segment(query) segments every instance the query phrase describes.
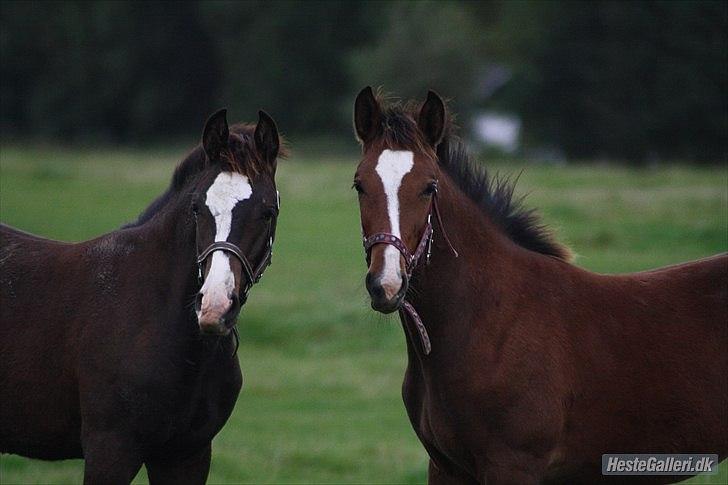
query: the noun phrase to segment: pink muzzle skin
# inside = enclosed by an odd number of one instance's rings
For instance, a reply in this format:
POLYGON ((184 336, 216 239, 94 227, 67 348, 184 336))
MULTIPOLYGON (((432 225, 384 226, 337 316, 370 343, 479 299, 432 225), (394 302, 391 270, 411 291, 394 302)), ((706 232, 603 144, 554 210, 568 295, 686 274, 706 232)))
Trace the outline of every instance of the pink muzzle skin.
POLYGON ((224 325, 224 317, 230 309, 233 303, 228 297, 216 292, 211 292, 210 294, 203 296, 201 308, 198 317, 198 323, 202 329, 208 329, 217 328, 224 325))

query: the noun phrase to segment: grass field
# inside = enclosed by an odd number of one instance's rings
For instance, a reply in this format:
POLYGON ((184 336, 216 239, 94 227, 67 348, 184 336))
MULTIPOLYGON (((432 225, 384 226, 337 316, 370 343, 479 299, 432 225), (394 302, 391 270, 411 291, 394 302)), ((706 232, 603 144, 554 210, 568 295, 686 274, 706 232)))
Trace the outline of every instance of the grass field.
MULTIPOLYGON (((282 206, 273 264, 240 316, 240 359, 246 382, 231 419, 214 441, 210 483, 272 482, 279 483, 420 483, 426 481, 426 455, 410 428, 399 393, 405 362, 403 334, 395 319, 375 314, 369 309, 362 279, 365 273, 355 193, 350 188, 356 157, 324 160, 296 156, 280 165, 278 177, 282 206)), ((514 163, 495 167, 515 174, 523 168, 518 193, 530 193, 527 204, 541 208, 545 219, 578 254, 577 264, 599 272, 635 271, 710 255, 728 249, 728 169, 724 168, 692 168, 673 166, 648 169, 631 169, 608 166, 525 166, 514 163)), ((51 238, 78 241, 109 231, 132 219, 167 185, 173 167, 185 151, 98 151, 45 148, 26 150, 4 145, 0 158, 0 217, 3 222, 51 238)), ((0 458, 0 483, 80 483, 83 463, 77 460, 49 463, 5 455, 0 458)), ((691 483, 728 483, 728 470, 724 462, 720 476, 699 477, 691 483)), ((142 469, 135 482, 143 483, 147 476, 142 469)))

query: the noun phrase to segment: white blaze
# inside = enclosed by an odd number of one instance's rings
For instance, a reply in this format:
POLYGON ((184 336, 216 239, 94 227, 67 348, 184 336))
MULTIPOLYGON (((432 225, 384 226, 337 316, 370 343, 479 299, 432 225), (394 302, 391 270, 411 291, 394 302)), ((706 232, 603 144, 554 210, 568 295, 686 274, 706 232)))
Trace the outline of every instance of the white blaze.
MULTIPOLYGON (((215 241, 226 241, 231 231, 232 211, 238 202, 248 199, 252 193, 252 188, 247 176, 234 172, 221 172, 207 191, 205 202, 215 220, 216 228, 215 241)), ((230 303, 229 296, 234 291, 234 275, 231 268, 228 254, 222 251, 215 251, 212 255, 211 267, 200 290, 203 296, 202 311, 197 314, 216 309, 224 313, 230 303)))
MULTIPOLYGON (((394 151, 386 149, 382 152, 375 169, 383 184, 386 197, 391 234, 401 239, 399 205, 398 193, 403 177, 410 172, 413 166, 413 153, 409 151, 394 151)), ((391 299, 400 290, 402 283, 402 276, 400 270, 400 253, 394 246, 386 245, 384 251, 384 263, 381 282, 387 297, 391 299)))

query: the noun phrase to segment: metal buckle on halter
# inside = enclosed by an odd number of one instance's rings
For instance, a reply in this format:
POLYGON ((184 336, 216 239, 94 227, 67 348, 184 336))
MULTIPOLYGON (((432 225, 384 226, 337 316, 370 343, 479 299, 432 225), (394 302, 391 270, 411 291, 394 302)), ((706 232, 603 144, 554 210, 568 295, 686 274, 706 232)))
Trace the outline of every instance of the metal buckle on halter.
MULTIPOLYGON (((427 245, 426 259, 425 264, 428 265, 430 264, 430 261, 434 236, 434 231, 431 231, 427 245)), ((427 221, 427 225, 431 227, 431 220, 432 212, 431 210, 428 214, 427 221)))
MULTIPOLYGON (((431 206, 427 218, 427 226, 432 227, 431 221, 432 217, 432 213, 435 209, 434 206, 435 202, 434 199, 437 195, 438 191, 438 182, 436 179, 434 185, 434 190, 432 196, 431 206)), ((433 240, 434 238, 434 229, 430 233, 429 239, 427 245, 425 264, 429 266, 431 257, 433 240)))
MULTIPOLYGON (((266 267, 272 265, 273 242, 273 235, 271 234, 269 235, 268 252, 268 261, 266 267)), ((280 192, 276 189, 276 213, 278 214, 280 208, 280 192)), ((257 279, 258 281, 262 275, 262 271, 257 279)))
MULTIPOLYGON (((272 263, 273 243, 274 241, 272 233, 269 237, 268 250, 268 261, 266 267, 270 266, 272 263)), ((276 201, 277 215, 280 209, 280 192, 276 189, 276 201)), ((258 277, 256 282, 259 281, 262 276, 262 270, 261 273, 258 277)))
MULTIPOLYGON (((193 215, 195 226, 195 252, 199 251, 198 242, 198 214, 196 210, 193 210, 193 215)), ((203 270, 203 264, 198 259, 197 263, 198 273, 198 283, 201 287, 204 283, 203 270)))

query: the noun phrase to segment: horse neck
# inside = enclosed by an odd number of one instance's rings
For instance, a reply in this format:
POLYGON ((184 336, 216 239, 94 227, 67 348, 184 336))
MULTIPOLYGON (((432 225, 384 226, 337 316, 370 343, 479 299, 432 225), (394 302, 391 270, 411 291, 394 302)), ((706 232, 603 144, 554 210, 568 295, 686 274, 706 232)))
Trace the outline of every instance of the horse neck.
MULTIPOLYGON (((491 316, 490 310, 509 294, 507 288, 517 282, 526 273, 522 270, 528 263, 529 253, 512 242, 481 208, 458 188, 453 181, 443 174, 437 202, 442 221, 442 226, 434 215, 432 221, 434 232, 432 251, 429 265, 422 260, 410 280, 411 290, 408 297, 424 322, 432 342, 433 353, 426 360, 449 349, 454 356, 479 332, 497 333, 502 329, 494 328, 498 324, 491 316), (444 237, 443 229, 458 254, 457 258, 444 237)), ((413 346, 419 346, 420 342, 408 342, 411 352, 413 346)))
MULTIPOLYGON (((144 249, 144 255, 141 259, 148 282, 152 287, 163 288, 164 302, 178 304, 181 310, 186 310, 193 299, 197 283, 196 266, 196 227, 188 209, 190 205, 188 198, 183 195, 178 195, 170 200, 156 215, 142 225, 132 230, 144 249)), ((179 193, 185 194, 184 190, 179 193)))

